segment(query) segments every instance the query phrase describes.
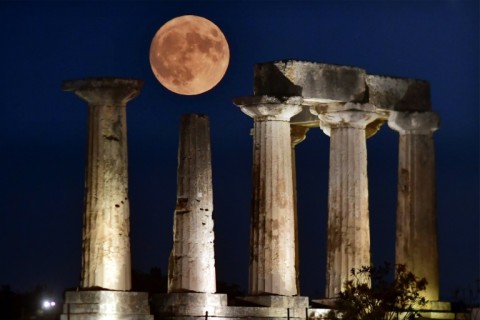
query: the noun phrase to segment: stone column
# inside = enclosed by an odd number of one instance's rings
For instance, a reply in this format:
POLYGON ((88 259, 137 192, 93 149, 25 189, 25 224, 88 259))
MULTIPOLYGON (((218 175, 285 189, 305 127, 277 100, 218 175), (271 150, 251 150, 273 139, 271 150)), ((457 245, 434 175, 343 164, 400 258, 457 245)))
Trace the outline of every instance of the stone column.
POLYGON ((439 126, 439 116, 433 112, 397 112, 393 111, 390 116, 388 123, 391 128, 399 132, 398 202, 397 207, 396 256, 396 264, 405 264, 408 270, 418 277, 425 277, 428 282, 425 299, 436 302, 439 298, 439 280, 436 205, 435 158, 433 133, 439 126))
POLYGON ((249 295, 272 295, 293 296, 298 294, 295 265, 295 225, 292 168, 290 126, 290 118, 301 111, 300 102, 292 103, 276 101, 265 102, 259 101, 250 103, 248 98, 235 100, 235 104, 239 106, 243 112, 254 119, 253 189, 253 204, 251 220, 249 280, 249 295))
POLYGON ((320 125, 323 131, 330 136, 330 162, 329 177, 328 214, 326 298, 335 298, 343 288, 345 282, 349 277, 350 269, 371 265, 370 250, 370 237, 368 197, 367 155, 366 142, 366 128, 370 124, 377 126, 379 117, 372 106, 349 103, 338 108, 324 110, 313 108, 312 112, 319 115, 320 125))
POLYGON ((294 197, 294 215, 295 245, 295 260, 296 280, 297 290, 300 295, 300 272, 299 243, 298 216, 297 198, 296 165, 296 156, 295 147, 306 139, 306 134, 310 128, 307 126, 295 125, 291 124, 291 147, 292 169, 293 199, 294 197))
POLYGON ((215 260, 214 256, 213 205, 211 158, 209 121, 206 115, 188 114, 181 117, 178 158, 177 193, 177 203, 174 215, 174 240, 169 262, 169 271, 168 292, 189 292, 216 293, 215 260))
POLYGON ((81 288, 101 288, 111 290, 131 290, 130 226, 129 218, 126 112, 127 102, 139 94, 144 81, 137 80, 114 78, 92 78, 74 81, 64 81, 63 90, 73 92, 88 103, 89 107, 88 146, 85 189, 85 202, 83 224, 82 265, 81 288))

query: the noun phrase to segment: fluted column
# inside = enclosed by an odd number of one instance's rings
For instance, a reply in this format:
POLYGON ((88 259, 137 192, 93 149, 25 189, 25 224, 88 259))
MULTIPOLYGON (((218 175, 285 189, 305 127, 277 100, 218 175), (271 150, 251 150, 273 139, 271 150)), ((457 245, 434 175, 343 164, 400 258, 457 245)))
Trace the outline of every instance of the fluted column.
POLYGON ((297 295, 298 291, 296 282, 295 257, 295 226, 293 186, 290 127, 290 118, 301 111, 299 102, 294 104, 284 103, 249 103, 236 98, 235 102, 243 112, 254 119, 253 182, 253 202, 251 220, 250 247, 249 288, 249 295, 260 295, 267 294, 289 296, 297 295))
POLYGON ((371 265, 370 248, 370 237, 368 197, 367 155, 366 142, 366 129, 369 124, 377 124, 379 116, 369 108, 365 108, 360 105, 350 104, 346 107, 332 112, 311 110, 319 115, 322 130, 330 137, 330 158, 328 208, 327 253, 326 298, 335 298, 343 288, 345 282, 349 277, 351 269, 371 265))
POLYGON ((296 160, 296 156, 295 147, 306 139, 306 134, 310 128, 306 126, 296 125, 291 124, 291 141, 292 175, 293 192, 294 202, 294 215, 295 245, 295 260, 296 280, 297 290, 300 295, 300 268, 299 245, 298 215, 297 199, 297 195, 296 160))
POLYGON ((210 130, 208 117, 204 115, 188 114, 181 117, 178 158, 177 191, 177 203, 174 215, 174 240, 169 262, 169 271, 168 292, 192 292, 215 293, 216 289, 215 260, 214 254, 213 209, 212 175, 211 164, 210 130))
POLYGON ((114 78, 92 78, 73 81, 66 81, 62 84, 64 90, 73 92, 89 104, 88 148, 85 185, 85 202, 83 224, 82 264, 81 287, 86 288, 98 287, 111 290, 130 290, 131 286, 130 228, 129 218, 127 140, 126 113, 127 102, 139 94, 143 82, 138 80, 114 78))
POLYGON ((435 157, 433 133, 439 126, 439 116, 433 112, 392 112, 389 119, 388 123, 391 128, 399 132, 399 157, 398 180, 397 224, 396 235, 396 264, 406 264, 407 269, 418 277, 425 277, 428 282, 425 298, 431 301, 439 300, 439 282, 436 205, 435 157))

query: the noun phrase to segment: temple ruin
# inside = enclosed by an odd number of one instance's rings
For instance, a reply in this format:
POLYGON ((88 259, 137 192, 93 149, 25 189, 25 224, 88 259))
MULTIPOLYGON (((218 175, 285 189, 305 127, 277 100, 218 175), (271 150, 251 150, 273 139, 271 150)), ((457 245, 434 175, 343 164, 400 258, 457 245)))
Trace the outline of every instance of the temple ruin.
POLYGON ((435 202, 435 158, 433 132, 439 127, 439 116, 431 109, 429 84, 425 81, 374 75, 360 68, 291 60, 255 64, 253 95, 234 98, 233 102, 240 111, 252 119, 253 128, 252 209, 251 213, 249 279, 247 296, 238 298, 239 305, 228 305, 226 295, 216 293, 213 215, 213 195, 209 122, 207 116, 192 114, 183 116, 180 123, 179 161, 177 179, 177 203, 174 212, 173 246, 169 262, 168 279, 168 292, 153 297, 150 311, 145 294, 131 292, 126 130, 125 105, 140 92, 141 81, 113 78, 89 79, 64 82, 64 90, 72 91, 88 103, 90 112, 86 178, 81 292, 68 292, 62 319, 103 319, 108 314, 113 319, 153 319, 185 319, 202 319, 213 318, 232 319, 255 318, 278 319, 320 319, 328 312, 327 301, 335 298, 342 289, 351 269, 371 265, 366 139, 372 136, 383 126, 399 132, 398 194, 396 244, 396 263, 405 264, 417 277, 425 277, 429 283, 425 296, 431 303, 422 316, 434 319, 438 310, 448 314, 449 304, 439 302, 437 233, 435 202), (325 295, 321 297, 304 297, 299 293, 298 218, 296 191, 295 146, 305 139, 307 131, 317 128, 330 137, 330 154, 325 295), (325 306, 313 306, 311 298, 318 298, 325 306))

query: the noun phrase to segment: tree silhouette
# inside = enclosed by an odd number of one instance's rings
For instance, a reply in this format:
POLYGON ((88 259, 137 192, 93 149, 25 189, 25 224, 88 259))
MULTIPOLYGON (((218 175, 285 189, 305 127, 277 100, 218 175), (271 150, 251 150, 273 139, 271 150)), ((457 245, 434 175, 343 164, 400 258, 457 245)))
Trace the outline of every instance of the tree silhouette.
POLYGON ((379 267, 369 266, 364 266, 358 269, 352 269, 350 278, 344 284, 345 289, 339 294, 335 304, 335 309, 329 313, 328 319, 333 320, 337 319, 360 320, 374 320, 413 319, 418 316, 418 309, 426 304, 425 298, 421 296, 420 292, 426 289, 427 282, 425 278, 420 279, 406 269, 405 265, 400 264, 396 265, 395 274, 392 281, 387 279, 391 268, 389 264, 385 263, 384 265, 379 267))

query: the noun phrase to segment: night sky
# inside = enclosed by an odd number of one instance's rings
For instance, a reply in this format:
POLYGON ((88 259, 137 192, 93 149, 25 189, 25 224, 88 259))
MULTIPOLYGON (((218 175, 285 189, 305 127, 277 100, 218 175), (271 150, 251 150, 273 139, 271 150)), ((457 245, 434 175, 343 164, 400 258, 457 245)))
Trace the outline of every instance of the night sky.
MULTIPOLYGON (((320 2, 278 1, 72 2, 16 2, 0 1, 0 284, 10 284, 15 291, 31 290, 37 284, 43 284, 61 294, 63 289, 80 285, 84 169, 86 153, 87 104, 71 93, 61 91, 62 80, 96 76, 131 77, 145 80, 143 91, 128 106, 129 178, 131 217, 132 267, 147 273, 151 267, 160 267, 165 274, 172 243, 172 221, 176 198, 176 177, 179 118, 183 113, 201 113, 209 115, 211 123, 217 279, 240 284, 245 290, 248 276, 248 251, 251 181, 252 138, 248 133, 254 122, 231 103, 233 97, 253 95, 253 67, 255 63, 284 59, 295 59, 365 68, 368 73, 422 79, 430 81, 433 107, 441 116, 441 127, 435 134, 437 169, 437 196, 441 299, 451 299, 455 289, 473 287, 479 277, 479 6, 477 1, 350 1, 320 2), (231 59, 225 78, 213 90, 198 96, 180 96, 168 91, 158 83, 150 69, 148 54, 151 40, 159 27, 172 18, 187 14, 199 15, 211 20, 222 29, 229 43, 231 59)), ((318 129, 310 129, 306 141, 297 146, 297 174, 302 294, 318 297, 324 296, 329 138, 318 129)), ((398 134, 385 126, 368 141, 372 259, 377 264, 394 259, 398 134)))

